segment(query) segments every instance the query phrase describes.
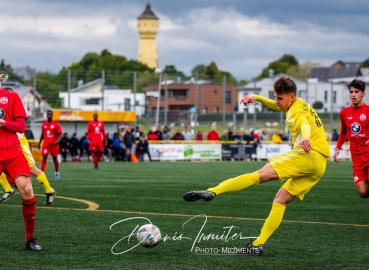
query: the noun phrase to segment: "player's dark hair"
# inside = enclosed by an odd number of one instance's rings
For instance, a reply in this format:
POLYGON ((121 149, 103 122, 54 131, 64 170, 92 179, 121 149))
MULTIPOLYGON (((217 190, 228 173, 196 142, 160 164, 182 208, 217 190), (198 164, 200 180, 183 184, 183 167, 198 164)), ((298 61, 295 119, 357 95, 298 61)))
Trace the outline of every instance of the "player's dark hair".
POLYGON ((350 91, 350 87, 351 87, 355 88, 364 92, 365 90, 365 82, 361 80, 354 79, 348 86, 347 84, 347 87, 350 91))
POLYGON ((291 93, 296 95, 297 89, 297 87, 293 80, 291 78, 284 76, 282 76, 282 77, 275 81, 274 84, 274 91, 278 94, 280 94, 291 93))

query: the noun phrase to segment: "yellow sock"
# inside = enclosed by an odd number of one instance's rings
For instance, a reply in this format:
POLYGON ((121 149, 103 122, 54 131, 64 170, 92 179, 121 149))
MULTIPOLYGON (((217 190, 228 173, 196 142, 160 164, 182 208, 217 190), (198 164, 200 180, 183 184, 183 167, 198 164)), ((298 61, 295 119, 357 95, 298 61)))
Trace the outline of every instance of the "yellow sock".
POLYGON ((3 173, 1 173, 0 178, 0 184, 4 190, 4 192, 10 192, 12 189, 11 185, 9 183, 6 178, 6 175, 3 173))
POLYGON ((260 178, 258 172, 253 172, 253 173, 241 175, 237 177, 233 178, 231 178, 222 182, 217 186, 216 187, 207 189, 207 190, 215 193, 218 195, 222 193, 239 191, 243 189, 245 189, 251 186, 259 183, 260 178))
POLYGON ((253 243, 254 247, 265 243, 274 232, 279 226, 283 218, 284 212, 286 208, 285 206, 275 202, 273 202, 272 208, 270 213, 268 217, 265 221, 263 227, 262 227, 260 235, 253 243))
POLYGON ((41 184, 45 191, 45 193, 52 193, 53 190, 50 185, 45 173, 43 172, 41 172, 36 178, 37 181, 41 184))

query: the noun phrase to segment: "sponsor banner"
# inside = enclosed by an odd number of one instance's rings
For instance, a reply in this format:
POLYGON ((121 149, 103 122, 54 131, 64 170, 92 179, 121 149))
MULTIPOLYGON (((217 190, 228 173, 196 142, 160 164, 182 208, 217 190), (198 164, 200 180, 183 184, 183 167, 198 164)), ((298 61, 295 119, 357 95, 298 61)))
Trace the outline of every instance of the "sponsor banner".
POLYGON ((277 156, 286 152, 287 152, 292 149, 292 146, 291 146, 287 144, 262 144, 260 148, 259 146, 257 149, 257 159, 269 159, 269 158, 277 156))
POLYGON ((136 122, 136 112, 127 111, 121 112, 123 111, 92 111, 70 110, 53 110, 53 120, 56 121, 84 122, 93 120, 93 114, 98 112, 98 120, 105 122, 120 122, 131 123, 136 122))
MULTIPOLYGON (((350 146, 349 144, 345 144, 341 147, 340 152, 338 156, 338 159, 349 159, 351 160, 350 146)), ((333 156, 335 152, 336 146, 337 145, 331 145, 331 160, 333 160, 333 156)))
POLYGON ((222 159, 221 144, 188 144, 184 145, 184 158, 187 159, 222 159))
MULTIPOLYGON (((150 144, 149 149, 151 156, 153 160, 176 160, 209 159, 221 159, 221 144, 150 144)), ((145 159, 147 158, 145 155, 145 159)))
POLYGON ((251 144, 246 145, 244 144, 222 144, 222 158, 225 159, 247 159, 254 158, 256 154, 256 148, 251 144))

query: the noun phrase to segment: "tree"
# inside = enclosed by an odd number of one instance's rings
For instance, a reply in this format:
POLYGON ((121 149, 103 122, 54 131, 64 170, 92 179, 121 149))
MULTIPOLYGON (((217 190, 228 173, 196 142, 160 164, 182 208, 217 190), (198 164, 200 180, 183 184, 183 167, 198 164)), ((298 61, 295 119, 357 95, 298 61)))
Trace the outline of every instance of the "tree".
POLYGON ((312 106, 314 109, 318 110, 323 108, 324 107, 324 103, 320 101, 315 101, 312 106))
POLYGON ((282 73, 286 73, 288 69, 299 64, 296 58, 292 55, 288 54, 284 54, 280 59, 270 62, 267 67, 263 69, 261 73, 258 77, 258 79, 266 78, 269 77, 269 70, 273 70, 274 74, 282 73))
POLYGON ((203 64, 199 64, 197 65, 192 69, 191 74, 191 75, 195 77, 198 76, 198 78, 203 78, 203 77, 205 73, 205 65, 203 64))
POLYGON ((208 66, 205 67, 204 75, 209 79, 212 80, 214 79, 216 75, 219 71, 217 66, 215 62, 211 62, 208 66))
POLYGON ((278 60, 286 63, 290 66, 294 66, 298 65, 298 61, 297 60, 293 55, 289 54, 285 54, 278 60))
POLYGON ((365 60, 361 65, 362 68, 369 68, 369 58, 365 60))
POLYGON ((178 71, 174 65, 166 65, 163 71, 162 72, 164 75, 165 73, 169 76, 179 77, 184 78, 186 77, 184 73, 180 71, 178 71))
POLYGON ((305 62, 296 66, 291 66, 286 72, 287 75, 303 80, 305 80, 307 79, 310 72, 311 68, 320 66, 318 65, 320 64, 309 62, 305 62))

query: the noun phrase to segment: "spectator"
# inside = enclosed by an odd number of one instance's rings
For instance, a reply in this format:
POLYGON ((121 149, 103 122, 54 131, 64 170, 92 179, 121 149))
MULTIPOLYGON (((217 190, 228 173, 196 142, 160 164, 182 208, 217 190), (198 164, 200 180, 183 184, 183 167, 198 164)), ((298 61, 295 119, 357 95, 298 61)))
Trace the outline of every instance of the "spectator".
POLYGON ((81 157, 83 157, 83 155, 85 152, 87 156, 87 160, 90 160, 91 154, 90 150, 89 149, 90 143, 88 139, 87 138, 87 131, 83 137, 82 136, 80 140, 81 150, 81 157))
POLYGON ((130 161, 130 158, 132 150, 133 145, 135 145, 135 141, 133 133, 130 131, 132 131, 130 126, 129 125, 124 136, 123 141, 125 148, 125 159, 126 161, 130 161))
POLYGON ((217 126, 213 125, 207 135, 207 140, 210 141, 219 141, 220 139, 219 135, 216 130, 216 127, 217 126))
POLYGON ((173 140, 185 140, 182 134, 180 129, 178 127, 176 131, 176 132, 173 137, 173 140))
POLYGON ((271 142, 274 143, 281 143, 283 141, 279 131, 276 131, 273 135, 271 139, 271 142))
POLYGON ((201 131, 198 131, 196 136, 195 140, 199 141, 203 141, 203 135, 201 131))
POLYGON ((135 140, 138 141, 140 140, 142 135, 144 135, 143 131, 142 126, 136 126, 136 130, 134 136, 135 134, 135 140))
POLYGON ((162 139, 165 140, 170 140, 171 137, 170 130, 166 125, 163 130, 162 139))
POLYGON ((149 150, 149 144, 144 134, 142 137, 141 135, 141 139, 140 141, 137 145, 137 146, 136 150, 137 154, 139 160, 142 161, 144 160, 144 154, 146 153, 148 156, 150 161, 152 161, 151 156, 149 150))
POLYGON ((118 132, 117 132, 113 134, 112 145, 112 154, 114 159, 118 161, 119 160, 124 160, 124 150, 122 146, 121 141, 120 141, 118 132))
POLYGON ((108 133, 106 133, 106 143, 104 151, 105 158, 107 158, 104 160, 109 161, 111 161, 113 156, 113 142, 111 138, 110 139, 110 134, 108 133))
POLYGON ((157 140, 162 140, 162 133, 160 129, 160 126, 157 126, 156 129, 155 133, 157 134, 158 138, 157 140))
POLYGON ((235 142, 240 143, 242 142, 242 138, 239 131, 237 131, 233 138, 233 141, 237 141, 235 142))
POLYGON ((80 142, 77 137, 77 134, 75 133, 73 133, 71 140, 70 138, 69 150, 72 157, 72 161, 80 161, 80 151, 81 145, 80 147, 80 142))
POLYGON ((26 130, 25 130, 24 134, 28 141, 29 140, 34 140, 34 135, 32 131, 29 126, 26 126, 26 130))
POLYGON ((269 135, 265 129, 262 129, 260 134, 259 135, 260 141, 268 141, 270 140, 269 135))
POLYGON ((229 141, 229 136, 227 131, 225 130, 223 130, 223 133, 221 137, 220 138, 221 141, 229 141))
POLYGON ((333 141, 338 141, 339 135, 339 134, 336 129, 334 129, 332 130, 331 139, 333 141))
POLYGON ((252 136, 248 130, 247 129, 244 133, 243 137, 243 141, 247 142, 245 143, 247 144, 251 143, 249 142, 253 140, 252 136))
POLYGON ((184 132, 183 130, 182 134, 184 138, 184 140, 192 140, 192 135, 190 131, 188 130, 188 126, 185 126, 184 128, 184 132))
POLYGON ((158 133, 155 132, 155 127, 151 127, 149 131, 147 136, 148 140, 153 141, 155 141, 159 139, 158 133))
POLYGON ((67 132, 65 132, 59 143, 60 150, 62 158, 62 161, 65 162, 67 161, 67 154, 69 150, 70 140, 67 132))
POLYGON ((229 127, 227 135, 228 135, 228 141, 233 141, 234 137, 232 127, 229 127))

